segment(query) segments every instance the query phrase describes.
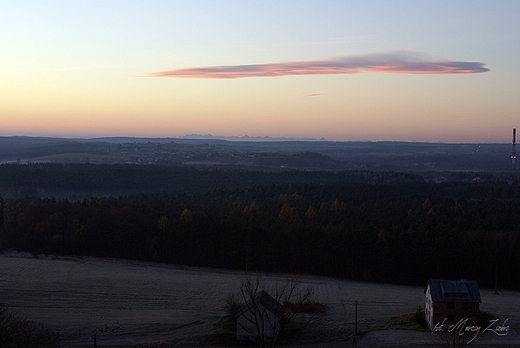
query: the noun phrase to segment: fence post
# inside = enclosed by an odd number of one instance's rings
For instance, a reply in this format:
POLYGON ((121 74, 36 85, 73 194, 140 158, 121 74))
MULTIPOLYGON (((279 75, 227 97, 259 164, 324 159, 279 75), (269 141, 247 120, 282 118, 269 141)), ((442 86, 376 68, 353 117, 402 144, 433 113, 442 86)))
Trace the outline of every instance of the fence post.
POLYGON ((358 301, 355 301, 355 335, 359 334, 358 333, 358 301))

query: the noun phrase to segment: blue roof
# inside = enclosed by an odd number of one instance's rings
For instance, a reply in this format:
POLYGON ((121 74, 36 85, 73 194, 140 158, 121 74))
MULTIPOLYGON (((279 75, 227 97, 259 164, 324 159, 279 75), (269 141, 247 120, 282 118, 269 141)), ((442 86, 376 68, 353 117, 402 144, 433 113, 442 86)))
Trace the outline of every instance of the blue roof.
POLYGON ((481 303, 481 299, 477 281, 475 280, 453 280, 429 279, 428 284, 430 288, 430 292, 433 302, 456 302, 477 303, 481 303))

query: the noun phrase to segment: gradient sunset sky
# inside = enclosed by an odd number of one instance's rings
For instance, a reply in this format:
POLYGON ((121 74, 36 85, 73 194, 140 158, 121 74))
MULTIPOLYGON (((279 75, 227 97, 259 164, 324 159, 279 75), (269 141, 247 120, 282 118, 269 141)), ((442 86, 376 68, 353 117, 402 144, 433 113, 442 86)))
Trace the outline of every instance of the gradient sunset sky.
POLYGON ((20 135, 74 137, 86 138, 104 136, 175 137, 187 134, 212 134, 218 136, 261 136, 297 138, 322 138, 335 141, 368 140, 447 142, 511 142, 511 128, 520 126, 520 1, 437 0, 405 1, 282 1, 168 1, 164 0, 132 1, 91 0, 45 1, 9 0, 0 2, 0 136, 20 135))

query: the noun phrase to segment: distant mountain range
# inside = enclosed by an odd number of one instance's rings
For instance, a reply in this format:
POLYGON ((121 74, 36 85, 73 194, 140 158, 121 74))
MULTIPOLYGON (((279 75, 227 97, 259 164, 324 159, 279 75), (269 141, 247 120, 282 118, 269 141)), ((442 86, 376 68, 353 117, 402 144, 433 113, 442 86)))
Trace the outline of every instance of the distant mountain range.
POLYGON ((257 136, 259 137, 251 137, 247 135, 241 137, 235 136, 214 136, 210 134, 205 135, 195 134, 187 134, 187 135, 180 137, 186 139, 207 139, 216 140, 239 141, 328 141, 324 138, 319 139, 313 138, 299 138, 277 137, 271 137, 267 136, 263 137, 257 136))

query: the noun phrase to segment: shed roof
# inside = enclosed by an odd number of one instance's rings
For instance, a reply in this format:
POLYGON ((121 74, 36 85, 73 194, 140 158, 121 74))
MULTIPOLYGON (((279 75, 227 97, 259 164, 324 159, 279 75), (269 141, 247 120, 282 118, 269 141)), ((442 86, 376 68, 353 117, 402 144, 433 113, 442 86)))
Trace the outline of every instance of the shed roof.
POLYGON ((278 317, 281 318, 283 315, 284 308, 282 304, 275 299, 266 292, 262 290, 258 297, 257 301, 260 305, 261 304, 278 317))
MULTIPOLYGON (((262 290, 262 291, 257 294, 254 300, 256 305, 261 305, 267 310, 274 314, 277 318, 282 318, 284 310, 284 306, 274 298, 266 292, 262 290)), ((245 312, 250 310, 253 306, 250 299, 247 303, 242 306, 237 315, 238 316, 242 315, 245 312)))
POLYGON ((481 303, 481 299, 477 281, 475 280, 453 280, 429 279, 428 284, 433 302, 458 302, 477 303, 481 303))

